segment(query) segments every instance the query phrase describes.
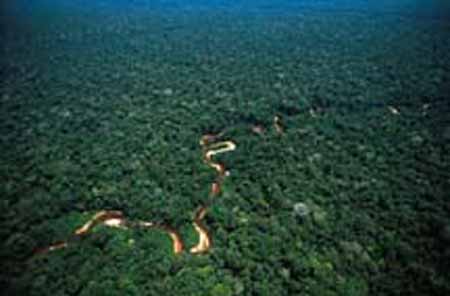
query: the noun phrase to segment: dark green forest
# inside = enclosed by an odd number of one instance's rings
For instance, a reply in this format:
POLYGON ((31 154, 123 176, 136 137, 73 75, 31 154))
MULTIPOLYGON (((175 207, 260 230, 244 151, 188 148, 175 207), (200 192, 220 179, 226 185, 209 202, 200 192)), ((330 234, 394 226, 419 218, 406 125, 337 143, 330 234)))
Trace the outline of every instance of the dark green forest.
POLYGON ((381 9, 315 9, 315 5, 288 9, 262 4, 253 10, 219 5, 216 9, 175 5, 177 1, 156 1, 151 5, 138 0, 125 7, 107 7, 105 2, 63 1, 58 5, 49 0, 17 1, 17 6, 2 4, 0 72, 0 262, 0 285, 4 295, 315 295, 450 295, 450 184, 450 22, 445 19, 381 9), (199 239, 191 224, 196 207, 209 200, 208 192, 216 173, 202 161, 201 135, 224 132, 223 139, 235 141, 237 150, 215 156, 229 172, 204 221, 212 236, 213 248, 205 255, 173 254, 170 237, 160 230, 116 229, 100 225, 82 239, 71 241, 67 248, 37 255, 34 250, 68 238, 99 210, 121 210, 129 219, 168 222, 179 230, 189 248, 199 239), (285 131, 279 134, 272 123, 275 116, 280 116, 285 131))

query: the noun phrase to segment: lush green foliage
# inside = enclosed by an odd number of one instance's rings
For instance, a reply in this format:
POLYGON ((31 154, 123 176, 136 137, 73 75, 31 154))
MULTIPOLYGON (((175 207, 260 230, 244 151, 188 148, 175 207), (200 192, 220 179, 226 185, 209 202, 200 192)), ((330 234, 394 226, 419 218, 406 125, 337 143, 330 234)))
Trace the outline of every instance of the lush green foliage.
POLYGON ((30 27, 5 27, 5 54, 1 56, 1 156, 0 163, 2 282, 10 295, 404 295, 450 294, 449 263, 450 226, 448 196, 450 136, 449 110, 450 49, 448 24, 381 15, 368 18, 363 14, 252 14, 240 15, 235 12, 155 11, 76 14, 69 17, 54 13, 52 18, 37 8, 30 27), (167 221, 179 228, 190 246, 198 239, 190 224, 195 207, 206 201, 215 172, 203 163, 198 142, 202 133, 228 130, 226 137, 236 141, 238 150, 219 156, 232 174, 225 180, 224 191, 205 220, 215 239, 213 251, 205 256, 173 255, 169 238, 159 231, 119 230, 99 227, 86 239, 61 250, 33 258, 32 250, 65 238, 99 209, 119 209, 134 219, 167 221), (280 137, 271 127, 274 114, 281 114, 287 131, 280 137), (267 129, 261 136, 251 132, 250 125, 263 124, 267 129), (293 209, 299 202, 309 211, 301 216, 293 209))

